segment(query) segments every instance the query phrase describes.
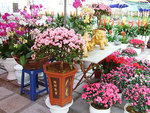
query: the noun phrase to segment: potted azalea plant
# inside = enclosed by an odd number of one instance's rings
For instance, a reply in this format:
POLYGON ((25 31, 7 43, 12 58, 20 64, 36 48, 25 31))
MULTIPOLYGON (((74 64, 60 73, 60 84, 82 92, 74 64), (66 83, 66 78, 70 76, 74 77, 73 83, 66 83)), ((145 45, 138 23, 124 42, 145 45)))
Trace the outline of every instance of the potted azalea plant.
POLYGON ((69 30, 63 27, 59 27, 55 29, 47 29, 45 32, 38 34, 35 40, 35 42, 32 48, 32 50, 34 53, 34 55, 32 57, 33 59, 41 57, 44 57, 39 55, 40 53, 40 51, 42 51, 49 54, 49 57, 53 57, 55 58, 57 62, 50 63, 43 66, 44 67, 44 71, 46 74, 48 78, 49 82, 49 86, 50 94, 49 96, 51 105, 52 105, 56 104, 61 106, 62 107, 66 104, 71 102, 72 100, 73 81, 74 79, 75 74, 77 71, 77 69, 74 64, 74 60, 78 61, 77 62, 81 60, 83 56, 83 50, 85 41, 81 35, 79 34, 75 34, 75 32, 73 29, 69 30))
POLYGON ((145 45, 145 42, 143 40, 137 39, 132 39, 128 42, 131 42, 129 43, 134 45, 133 46, 137 48, 141 46, 141 45, 145 45))
POLYGON ((85 91, 82 95, 82 99, 86 100, 86 102, 90 104, 90 109, 89 107, 90 113, 100 113, 98 112, 106 113, 110 113, 110 107, 115 104, 121 104, 121 100, 118 94, 119 90, 116 86, 110 83, 95 83, 93 84, 87 85, 87 84, 83 86, 84 91, 85 91))
POLYGON ((121 51, 121 55, 124 56, 132 57, 137 56, 137 53, 134 49, 130 48, 125 48, 127 49, 124 49, 121 51))
POLYGON ((149 88, 144 85, 142 85, 142 86, 138 84, 134 85, 136 84, 132 85, 133 84, 129 85, 124 91, 123 94, 124 98, 129 102, 125 105, 124 110, 125 112, 123 113, 148 113, 148 109, 150 109, 150 88, 149 88))

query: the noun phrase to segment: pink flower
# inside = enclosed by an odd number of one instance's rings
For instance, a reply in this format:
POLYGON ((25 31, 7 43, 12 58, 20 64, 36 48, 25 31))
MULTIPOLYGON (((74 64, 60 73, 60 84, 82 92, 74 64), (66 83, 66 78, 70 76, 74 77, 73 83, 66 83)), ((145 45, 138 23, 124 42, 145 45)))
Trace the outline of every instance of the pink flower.
POLYGON ((87 96, 84 92, 82 95, 82 99, 86 99, 87 97, 87 96))

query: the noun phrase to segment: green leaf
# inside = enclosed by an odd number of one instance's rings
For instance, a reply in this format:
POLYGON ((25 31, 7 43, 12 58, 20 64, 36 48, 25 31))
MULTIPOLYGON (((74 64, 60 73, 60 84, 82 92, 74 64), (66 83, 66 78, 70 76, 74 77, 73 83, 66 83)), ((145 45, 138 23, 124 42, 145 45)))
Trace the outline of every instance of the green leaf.
POLYGON ((20 63, 23 67, 27 61, 25 55, 24 55, 20 57, 20 63))
POLYGON ((29 58, 31 58, 31 55, 34 53, 32 51, 26 54, 26 56, 27 60, 29 58))

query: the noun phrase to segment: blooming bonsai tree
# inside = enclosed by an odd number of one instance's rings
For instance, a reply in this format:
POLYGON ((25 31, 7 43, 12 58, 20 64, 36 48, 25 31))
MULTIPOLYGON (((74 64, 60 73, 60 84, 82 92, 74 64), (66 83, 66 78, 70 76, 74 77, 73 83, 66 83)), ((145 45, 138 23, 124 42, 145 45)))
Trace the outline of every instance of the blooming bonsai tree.
POLYGON ((84 0, 75 0, 73 3, 73 7, 76 8, 80 7, 81 5, 82 7, 82 2, 86 1, 84 0))
POLYGON ((121 100, 118 94, 119 90, 116 86, 110 83, 93 83, 95 84, 85 85, 83 86, 85 93, 82 94, 82 99, 86 100, 88 102, 86 103, 91 103, 92 106, 97 109, 108 109, 110 107, 114 104, 119 103, 121 104, 121 100))
POLYGON ((101 4, 92 4, 92 6, 95 12, 94 11, 94 16, 98 17, 97 18, 97 20, 98 30, 100 28, 101 22, 101 16, 104 15, 108 15, 106 16, 111 15, 112 12, 110 7, 106 5, 105 6, 102 2, 101 4))
POLYGON ((32 56, 33 59, 37 59, 41 57, 43 57, 48 53, 51 58, 53 56, 57 61, 61 61, 60 68, 62 72, 63 69, 63 62, 65 62, 69 64, 70 65, 72 65, 76 57, 76 60, 80 61, 80 59, 82 59, 83 54, 83 50, 85 41, 81 36, 80 34, 75 34, 75 31, 73 29, 69 30, 67 28, 61 27, 59 27, 55 29, 47 29, 45 32, 38 34, 35 40, 35 42, 32 48, 32 50, 34 53, 32 56), (42 51, 42 53, 44 52, 46 54, 40 54, 42 51))

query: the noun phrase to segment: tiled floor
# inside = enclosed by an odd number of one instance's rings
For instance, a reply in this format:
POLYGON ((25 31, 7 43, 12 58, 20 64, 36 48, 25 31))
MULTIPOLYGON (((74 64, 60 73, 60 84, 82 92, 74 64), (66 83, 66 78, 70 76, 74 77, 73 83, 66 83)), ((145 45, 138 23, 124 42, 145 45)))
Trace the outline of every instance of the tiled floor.
MULTIPOLYGON (((45 103, 45 100, 48 95, 47 96, 46 92, 41 94, 38 96, 36 101, 35 102, 31 101, 28 95, 26 94, 20 95, 20 86, 18 85, 16 80, 12 81, 8 81, 6 78, 7 74, 6 72, 0 69, 0 113, 50 113, 50 112, 45 103)), ((73 91, 73 98, 74 102, 72 106, 70 108, 69 113, 89 113, 89 106, 85 101, 81 99, 81 95, 83 91, 82 88, 83 85, 87 83, 86 82, 85 80, 77 89, 73 91)), ((111 109, 111 113, 123 113, 123 108, 126 102, 124 100, 123 103, 119 106, 113 106, 111 109)), ((150 60, 148 56, 150 56, 150 49, 146 49, 142 54, 140 51, 138 58, 143 58, 148 59, 150 60)), ((75 86, 81 77, 82 75, 81 71, 78 71, 76 74, 74 82, 74 86, 75 86)), ((91 81, 94 81, 94 78, 92 78, 91 81)))

